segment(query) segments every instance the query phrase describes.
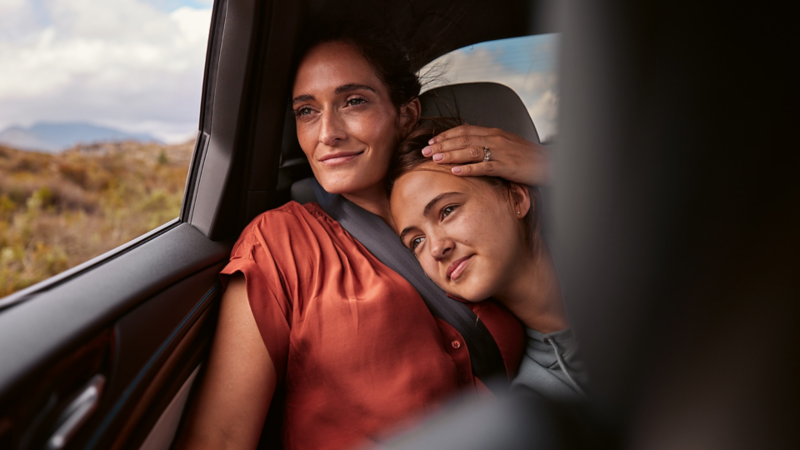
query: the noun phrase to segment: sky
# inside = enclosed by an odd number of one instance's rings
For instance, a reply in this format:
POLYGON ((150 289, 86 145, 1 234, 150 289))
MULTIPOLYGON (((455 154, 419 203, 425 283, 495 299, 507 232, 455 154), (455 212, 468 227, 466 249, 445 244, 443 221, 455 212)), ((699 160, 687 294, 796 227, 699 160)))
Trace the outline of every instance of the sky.
MULTIPOLYGON (((200 98, 212 0, 0 0, 0 131, 12 125, 28 126, 36 122, 86 122, 134 133, 148 133, 165 142, 181 142, 193 137, 198 124, 200 98)), ((526 103, 543 141, 556 134, 557 82, 554 57, 558 38, 553 34, 479 44, 457 51, 444 58, 448 70, 443 79, 454 82, 494 80, 514 88, 526 103)))
POLYGON ((83 121, 131 132, 145 132, 167 142, 179 142, 190 138, 197 128, 205 56, 212 0, 0 0, 0 130, 12 125, 28 126, 37 121, 83 121))

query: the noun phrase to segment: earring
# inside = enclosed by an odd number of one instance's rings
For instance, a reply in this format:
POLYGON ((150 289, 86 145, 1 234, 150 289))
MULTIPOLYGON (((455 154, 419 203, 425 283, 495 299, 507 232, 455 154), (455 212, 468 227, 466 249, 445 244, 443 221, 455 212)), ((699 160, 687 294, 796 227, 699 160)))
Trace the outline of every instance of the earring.
POLYGON ((522 212, 518 211, 517 210, 517 214, 520 214, 522 212))

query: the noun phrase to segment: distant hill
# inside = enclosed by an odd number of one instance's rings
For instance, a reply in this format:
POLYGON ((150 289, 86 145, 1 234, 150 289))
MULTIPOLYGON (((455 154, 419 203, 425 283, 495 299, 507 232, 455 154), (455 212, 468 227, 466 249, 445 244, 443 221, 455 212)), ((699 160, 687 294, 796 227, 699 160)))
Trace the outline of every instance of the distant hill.
POLYGON ((88 144, 97 142, 120 141, 161 142, 149 134, 133 134, 110 128, 98 126, 83 122, 62 123, 40 122, 26 128, 18 126, 11 126, 0 132, 0 143, 14 148, 50 152, 57 152, 71 147, 79 143, 88 144))

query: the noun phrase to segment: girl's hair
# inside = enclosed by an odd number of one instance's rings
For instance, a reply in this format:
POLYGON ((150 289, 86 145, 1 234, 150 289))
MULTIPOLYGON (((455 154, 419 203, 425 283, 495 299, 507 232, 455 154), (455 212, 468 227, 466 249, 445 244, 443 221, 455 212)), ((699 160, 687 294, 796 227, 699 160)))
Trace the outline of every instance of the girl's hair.
POLYGON ((417 49, 394 37, 392 33, 386 30, 379 30, 361 26, 356 26, 364 23, 356 21, 354 26, 351 22, 347 22, 335 28, 329 27, 319 27, 322 31, 301 41, 300 51, 295 62, 295 69, 307 52, 320 44, 338 42, 349 44, 356 48, 373 68, 380 79, 388 88, 391 100, 395 107, 399 108, 419 96, 422 86, 417 71, 425 61, 425 55, 417 49))
MULTIPOLYGON (((386 191, 390 194, 395 183, 401 176, 414 170, 420 165, 432 162, 430 158, 423 156, 421 152, 431 138, 449 129, 461 125, 461 121, 454 118, 424 118, 415 129, 400 144, 392 159, 386 179, 386 191)), ((540 200, 538 189, 527 187, 530 194, 531 207, 528 214, 523 218, 524 234, 524 240, 533 251, 536 238, 540 231, 540 212, 539 208, 540 200)), ((479 178, 494 187, 504 191, 509 201, 511 201, 511 182, 505 179, 497 177, 482 176, 479 178)))

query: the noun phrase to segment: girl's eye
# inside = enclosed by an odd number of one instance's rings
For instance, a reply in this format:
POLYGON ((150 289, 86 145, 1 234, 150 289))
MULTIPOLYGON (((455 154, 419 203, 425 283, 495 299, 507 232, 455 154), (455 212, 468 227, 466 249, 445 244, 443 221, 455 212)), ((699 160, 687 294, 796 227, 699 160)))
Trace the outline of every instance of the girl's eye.
POLYGON ((423 237, 415 237, 410 241, 409 246, 412 251, 416 250, 417 247, 423 242, 425 238, 423 237))
POLYGON ((355 98, 351 98, 346 101, 347 106, 356 106, 366 102, 366 100, 362 98, 356 97, 355 98))
POLYGON ((457 205, 449 205, 442 209, 442 210, 441 214, 443 219, 451 214, 457 209, 457 205))

